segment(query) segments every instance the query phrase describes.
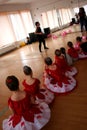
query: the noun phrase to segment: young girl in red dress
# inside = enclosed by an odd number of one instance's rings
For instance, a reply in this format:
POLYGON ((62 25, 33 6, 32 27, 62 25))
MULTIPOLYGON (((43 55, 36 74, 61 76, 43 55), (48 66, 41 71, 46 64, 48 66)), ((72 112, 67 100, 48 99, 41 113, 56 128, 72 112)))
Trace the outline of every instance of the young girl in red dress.
POLYGON ((73 65, 73 61, 71 56, 67 53, 65 48, 63 47, 60 48, 61 53, 64 57, 68 65, 71 66, 73 65))
POLYGON ((56 49, 55 52, 55 61, 54 61, 57 65, 59 69, 60 67, 61 72, 68 76, 72 76, 76 74, 77 73, 77 69, 74 67, 69 66, 66 61, 65 57, 62 55, 60 50, 58 49, 56 49))
POLYGON ((79 58, 78 52, 74 49, 73 44, 70 40, 67 44, 68 45, 68 49, 67 53, 72 57, 73 61, 77 61, 79 58))
POLYGON ((21 91, 19 88, 19 79, 18 81, 17 77, 13 76, 8 76, 6 80, 6 84, 9 89, 12 93, 12 94, 8 101, 8 105, 13 114, 7 119, 6 118, 3 122, 3 130, 39 130, 49 121, 50 117, 50 110, 47 104, 43 103, 38 105, 37 104, 33 104, 34 102, 33 98, 25 91, 21 91))
POLYGON ((53 62, 51 58, 50 57, 46 57, 48 58, 45 58, 45 64, 44 79, 44 83, 47 88, 51 91, 55 93, 65 93, 70 91, 74 89, 76 85, 76 81, 72 76, 70 77, 66 77, 68 76, 64 75, 65 74, 61 72, 60 68, 58 68, 58 66, 54 63, 53 62))
POLYGON ((82 42, 82 39, 79 35, 77 38, 76 36, 76 43, 74 45, 75 50, 76 50, 79 52, 83 50, 81 49, 80 46, 82 42))
POLYGON ((24 87, 25 90, 27 91, 36 99, 36 103, 39 103, 44 101, 45 102, 48 104, 52 103, 52 102, 54 98, 54 94, 51 92, 45 89, 41 89, 40 86, 40 80, 36 78, 33 77, 33 73, 31 68, 28 66, 24 66, 23 69, 24 75, 25 73, 25 78, 23 82, 22 83, 24 87))
POLYGON ((80 59, 85 58, 87 58, 87 53, 86 49, 87 51, 87 46, 86 39, 82 41, 82 37, 78 36, 77 38, 76 36, 76 43, 74 45, 75 50, 77 51, 80 59), (84 41, 84 42, 83 43, 83 41, 84 41))

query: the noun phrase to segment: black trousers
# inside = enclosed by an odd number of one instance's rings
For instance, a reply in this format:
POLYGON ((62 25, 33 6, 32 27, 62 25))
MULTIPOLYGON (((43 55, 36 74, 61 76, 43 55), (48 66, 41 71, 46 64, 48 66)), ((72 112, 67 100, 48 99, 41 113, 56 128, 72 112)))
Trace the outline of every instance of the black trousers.
POLYGON ((45 50, 46 46, 46 43, 44 38, 38 38, 39 44, 39 50, 41 53, 41 48, 43 43, 43 45, 45 50))
POLYGON ((85 27, 86 32, 87 30, 87 19, 85 18, 86 19, 82 19, 80 20, 81 32, 83 32, 83 27, 85 27))

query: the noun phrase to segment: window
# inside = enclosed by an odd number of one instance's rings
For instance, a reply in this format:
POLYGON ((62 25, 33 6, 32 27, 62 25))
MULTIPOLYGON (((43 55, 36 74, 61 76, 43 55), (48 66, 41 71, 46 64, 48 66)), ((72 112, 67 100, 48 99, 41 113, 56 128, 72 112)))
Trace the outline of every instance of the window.
POLYGON ((17 42, 18 41, 25 38, 26 36, 26 35, 23 25, 21 18, 19 14, 11 14, 10 16, 13 28, 16 38, 17 42))
POLYGON ((62 25, 66 24, 70 22, 72 18, 73 17, 70 9, 59 9, 59 14, 61 19, 62 25))
POLYGON ((51 29, 54 28, 54 22, 53 15, 52 11, 49 11, 47 12, 48 22, 51 29))
POLYGON ((11 23, 9 19, 8 15, 0 14, 0 47, 1 47, 8 44, 8 43, 12 43, 12 42, 16 41, 16 37, 15 37, 13 29, 11 25, 11 23))
POLYGON ((79 13, 79 8, 77 7, 73 9, 75 10, 74 11, 76 14, 79 13))
POLYGON ((53 15, 54 23, 54 27, 59 27, 58 18, 57 11, 55 10, 53 10, 53 15))
POLYGON ((43 13, 41 14, 42 18, 41 16, 42 20, 42 24, 44 28, 48 27, 49 26, 48 22, 47 15, 46 13, 43 13))
POLYGON ((70 22, 73 16, 72 15, 71 9, 61 9, 57 10, 53 10, 42 13, 41 17, 42 15, 41 19, 42 17, 42 24, 44 28, 46 27, 50 27, 52 29, 60 26, 66 24, 70 22))
POLYGON ((10 43, 14 43, 13 42, 21 40, 25 38, 28 34, 29 33, 34 31, 34 26, 33 24, 31 15, 29 11, 16 11, 18 12, 8 13, 10 12, 6 13, 0 13, 0 47, 10 43))
POLYGON ((30 12, 27 12, 25 11, 20 13, 22 18, 22 20, 26 33, 27 34, 33 32, 35 30, 34 27, 32 19, 30 12))
POLYGON ((56 10, 51 10, 53 11, 48 11, 41 14, 42 18, 41 16, 42 20, 42 24, 44 28, 49 27, 52 29, 59 26, 58 21, 57 13, 56 10))
POLYGON ((87 16, 87 5, 86 5, 84 6, 83 6, 85 10, 87 16))

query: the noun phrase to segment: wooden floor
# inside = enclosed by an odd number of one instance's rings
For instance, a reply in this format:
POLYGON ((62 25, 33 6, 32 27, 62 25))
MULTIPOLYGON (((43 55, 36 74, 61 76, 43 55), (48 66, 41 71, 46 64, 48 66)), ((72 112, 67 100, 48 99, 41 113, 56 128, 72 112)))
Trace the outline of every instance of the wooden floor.
MULTIPOLYGON (((20 81, 20 85, 22 90, 23 88, 21 84, 21 83, 24 78, 23 67, 25 65, 31 66, 33 70, 34 76, 40 79, 42 83, 42 75, 44 68, 44 59, 46 56, 50 56, 53 60, 54 56, 54 50, 63 46, 67 48, 67 43, 68 41, 72 41, 74 44, 76 36, 81 36, 81 33, 78 31, 80 30, 79 26, 74 25, 74 26, 71 27, 66 29, 66 30, 71 29, 72 33, 71 33, 64 37, 60 36, 60 31, 59 31, 54 34, 58 36, 58 38, 57 39, 47 38, 46 41, 47 45, 50 49, 46 51, 45 52, 44 48, 42 53, 39 52, 38 47, 38 42, 34 43, 30 45, 27 45, 16 50, 12 52, 0 57, 0 130, 2 130, 2 121, 10 115, 11 113, 7 106, 8 97, 11 95, 11 92, 7 89, 5 84, 5 80, 8 75, 14 75, 18 77, 20 81)), ((75 77, 77 81, 77 86, 75 90, 74 90, 70 93, 66 95, 57 95, 53 104, 51 107, 51 112, 52 110, 51 117, 51 118, 49 122, 42 130, 87 130, 87 59, 83 59, 85 60, 80 60, 75 63, 74 66, 76 66, 78 70, 78 74, 75 77)))

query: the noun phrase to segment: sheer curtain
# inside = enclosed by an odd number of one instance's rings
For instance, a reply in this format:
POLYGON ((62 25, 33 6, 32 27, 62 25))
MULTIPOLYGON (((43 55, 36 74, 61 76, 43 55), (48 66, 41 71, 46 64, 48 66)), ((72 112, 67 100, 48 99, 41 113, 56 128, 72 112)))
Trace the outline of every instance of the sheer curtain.
POLYGON ((16 11, 18 12, 8 13, 10 12, 6 13, 0 13, 0 47, 1 47, 10 43, 12 43, 16 41, 22 40, 22 39, 26 38, 26 37, 28 34, 29 33, 33 31, 34 31, 34 26, 33 24, 31 15, 29 11, 16 11))
POLYGON ((82 6, 84 7, 86 14, 87 16, 87 5, 82 6))
POLYGON ((41 18, 42 22, 42 26, 45 28, 49 26, 48 21, 47 14, 46 13, 42 13, 41 15, 42 17, 41 18))
POLYGON ((57 9, 53 10, 52 10, 42 13, 42 18, 41 16, 42 20, 42 23, 43 27, 50 27, 52 29, 57 27, 61 27, 59 26, 62 25, 66 24, 70 22, 73 16, 72 17, 72 13, 71 9, 67 8, 69 9, 63 9, 55 10, 57 9))
POLYGON ((10 17, 12 23, 15 33, 17 41, 25 38, 28 34, 29 33, 34 31, 34 27, 32 19, 30 12, 29 12, 23 11, 25 12, 20 12, 15 14, 11 14, 10 17))
POLYGON ((53 15, 52 11, 48 11, 47 14, 49 25, 51 29, 54 28, 54 22, 53 15))
POLYGON ((59 14, 61 19, 62 25, 66 24, 70 22, 72 18, 73 17, 70 9, 59 9, 59 14))
POLYGON ((28 32, 29 33, 33 32, 35 30, 34 27, 33 21, 31 16, 30 12, 29 12, 23 11, 25 12, 20 12, 20 13, 25 30, 27 36, 28 32))
POLYGON ((53 15, 54 23, 54 27, 59 27, 58 18, 57 11, 55 10, 53 10, 53 15))
POLYGON ((12 14, 9 16, 11 19, 11 20, 14 32, 15 32, 16 39, 17 41, 22 39, 26 37, 26 35, 25 31, 23 27, 23 24, 21 18, 19 14, 12 14))
POLYGON ((58 21, 57 14, 56 10, 53 10, 49 11, 42 13, 41 17, 42 15, 41 19, 42 17, 42 24, 44 28, 46 27, 50 27, 52 29, 59 26, 58 21))
POLYGON ((11 21, 9 20, 9 16, 5 14, 0 14, 0 48, 3 46, 9 44, 7 43, 11 43, 15 41, 16 41, 16 37, 15 37, 13 29, 11 25, 11 21))

